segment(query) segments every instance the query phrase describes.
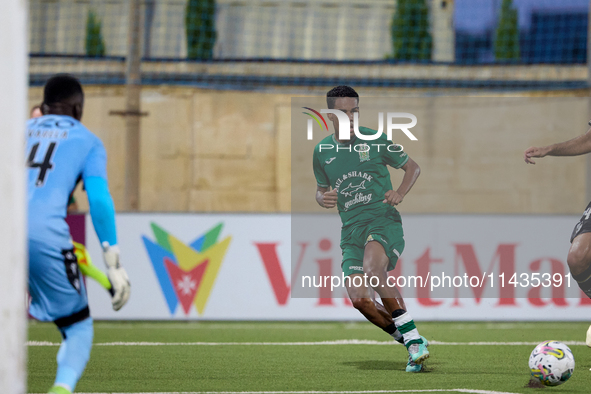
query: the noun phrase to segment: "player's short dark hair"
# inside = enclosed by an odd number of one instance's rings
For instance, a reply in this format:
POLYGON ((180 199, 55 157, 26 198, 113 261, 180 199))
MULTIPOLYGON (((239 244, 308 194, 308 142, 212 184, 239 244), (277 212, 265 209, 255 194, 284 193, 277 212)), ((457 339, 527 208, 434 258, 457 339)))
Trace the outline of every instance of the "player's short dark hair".
POLYGON ((332 88, 327 94, 327 101, 328 109, 333 109, 335 105, 336 99, 344 97, 351 97, 356 98, 359 104, 359 95, 354 89, 349 86, 342 85, 332 88))
POLYGON ((44 87, 44 96, 43 103, 49 105, 57 103, 66 102, 77 96, 84 97, 83 89, 77 78, 67 74, 57 74, 48 79, 44 87))

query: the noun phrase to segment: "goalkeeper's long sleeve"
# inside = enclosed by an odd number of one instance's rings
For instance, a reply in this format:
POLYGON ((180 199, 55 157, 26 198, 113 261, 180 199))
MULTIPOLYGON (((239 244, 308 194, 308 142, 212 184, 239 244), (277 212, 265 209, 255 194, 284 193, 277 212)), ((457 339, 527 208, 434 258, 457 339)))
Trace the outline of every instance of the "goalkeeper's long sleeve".
POLYGON ((85 187, 89 201, 90 213, 94 228, 101 244, 106 242, 110 245, 117 245, 117 237, 115 221, 115 209, 113 201, 108 188, 107 180, 101 177, 90 177, 84 180, 85 187))

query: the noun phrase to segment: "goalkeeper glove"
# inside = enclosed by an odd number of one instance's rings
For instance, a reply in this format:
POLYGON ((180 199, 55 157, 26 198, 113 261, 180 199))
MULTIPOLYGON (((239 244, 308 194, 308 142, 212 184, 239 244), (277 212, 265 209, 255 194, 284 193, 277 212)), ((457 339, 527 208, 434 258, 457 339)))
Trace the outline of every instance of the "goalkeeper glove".
POLYGON ((103 248, 103 257, 108 270, 107 272, 107 276, 112 286, 110 291, 112 300, 112 306, 115 311, 117 311, 123 307, 128 300, 130 295, 130 284, 127 273, 121 266, 119 260, 119 253, 120 255, 119 247, 116 245, 111 246, 107 242, 103 242, 102 246, 103 248))

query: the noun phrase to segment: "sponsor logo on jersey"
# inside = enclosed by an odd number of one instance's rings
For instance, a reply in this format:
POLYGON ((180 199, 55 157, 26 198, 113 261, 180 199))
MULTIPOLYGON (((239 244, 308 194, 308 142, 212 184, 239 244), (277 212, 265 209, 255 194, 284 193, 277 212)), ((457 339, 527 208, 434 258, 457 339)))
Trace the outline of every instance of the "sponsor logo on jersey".
POLYGON ((142 238, 170 312, 174 316, 179 302, 186 316, 194 306, 199 315, 203 314, 209 297, 231 239, 231 235, 218 242, 218 238, 224 224, 222 222, 198 237, 191 243, 185 244, 154 223, 150 223, 154 234, 155 242, 143 235, 142 238))
POLYGON ((340 178, 336 180, 335 184, 335 188, 340 188, 341 184, 346 180, 352 178, 361 178, 370 182, 374 179, 373 178, 372 176, 366 173, 359 171, 351 171, 342 175, 340 178))
POLYGON ((367 204, 371 201, 372 197, 372 193, 366 194, 360 193, 356 193, 354 198, 345 202, 344 206, 346 211, 352 206, 360 203, 367 204))
POLYGON ((336 157, 333 157, 325 161, 325 162, 327 165, 331 163, 335 158, 336 160, 336 157))
POLYGON ((350 196, 357 191, 362 189, 366 189, 365 184, 366 180, 364 180, 359 183, 360 184, 354 185, 353 186, 353 182, 349 183, 350 184, 339 192, 345 196, 350 196))
POLYGON ((371 202, 372 198, 372 193, 364 194, 360 191, 366 190, 370 185, 365 182, 372 182, 373 178, 372 176, 364 172, 358 171, 351 171, 341 176, 335 183, 335 188, 339 190, 339 193, 345 197, 355 197, 350 199, 343 204, 345 212, 352 206, 360 203, 367 204, 371 202), (348 185, 341 189, 341 186, 349 179, 348 185), (354 180, 350 178, 359 178, 354 180))

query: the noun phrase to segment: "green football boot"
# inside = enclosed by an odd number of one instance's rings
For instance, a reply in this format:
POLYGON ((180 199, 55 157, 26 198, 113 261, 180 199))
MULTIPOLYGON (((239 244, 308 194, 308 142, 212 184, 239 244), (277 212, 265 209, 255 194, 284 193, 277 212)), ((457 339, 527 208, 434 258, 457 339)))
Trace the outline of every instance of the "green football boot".
POLYGON ((415 373, 423 371, 423 366, 422 362, 429 357, 429 353, 427 349, 426 349, 429 345, 428 341, 421 335, 421 339, 423 340, 423 344, 414 344, 409 347, 409 357, 408 362, 406 368, 406 372, 411 372, 415 373), (415 353, 418 357, 413 360, 410 347, 416 346, 420 351, 422 346, 423 348, 422 356, 420 356, 418 351, 415 353), (420 364, 415 361, 416 359, 420 359, 420 364))
POLYGON ((54 386, 49 390, 48 394, 72 394, 70 391, 65 388, 61 386, 54 386))

